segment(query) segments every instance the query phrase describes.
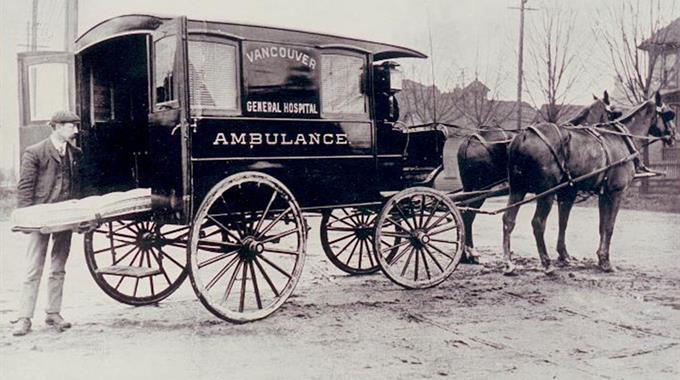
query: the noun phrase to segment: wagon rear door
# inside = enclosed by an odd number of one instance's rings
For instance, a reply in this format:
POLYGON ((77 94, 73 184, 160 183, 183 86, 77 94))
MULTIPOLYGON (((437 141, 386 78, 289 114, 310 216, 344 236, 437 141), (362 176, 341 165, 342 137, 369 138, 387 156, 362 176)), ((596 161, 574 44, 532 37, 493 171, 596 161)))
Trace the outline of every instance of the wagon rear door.
POLYGON ((191 209, 190 141, 191 137, 189 120, 190 106, 188 83, 187 39, 187 20, 184 16, 164 22, 152 35, 152 59, 150 80, 151 84, 151 112, 149 116, 149 133, 150 155, 152 167, 152 190, 158 201, 155 206, 171 203, 176 210, 180 211, 180 219, 185 221, 191 209))

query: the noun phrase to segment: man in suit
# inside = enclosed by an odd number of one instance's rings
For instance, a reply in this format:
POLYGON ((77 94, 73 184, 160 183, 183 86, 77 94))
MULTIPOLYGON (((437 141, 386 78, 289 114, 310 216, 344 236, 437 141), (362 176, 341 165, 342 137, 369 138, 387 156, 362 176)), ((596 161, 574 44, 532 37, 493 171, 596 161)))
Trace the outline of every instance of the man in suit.
MULTIPOLYGON (((52 116, 48 124, 52 129, 51 135, 44 140, 27 148, 22 156, 21 174, 18 186, 18 208, 35 205, 63 201, 77 197, 77 165, 83 153, 74 144, 80 120, 77 115, 69 111, 59 111, 52 116)), ((60 233, 46 234, 34 232, 30 234, 26 255, 27 270, 21 294, 20 307, 13 335, 20 336, 27 334, 31 328, 31 319, 34 313, 40 282, 47 253, 48 243, 52 235, 51 270, 48 280, 48 301, 45 322, 60 331, 70 328, 71 324, 65 321, 60 314, 66 262, 70 251, 71 231, 58 232, 60 233)))

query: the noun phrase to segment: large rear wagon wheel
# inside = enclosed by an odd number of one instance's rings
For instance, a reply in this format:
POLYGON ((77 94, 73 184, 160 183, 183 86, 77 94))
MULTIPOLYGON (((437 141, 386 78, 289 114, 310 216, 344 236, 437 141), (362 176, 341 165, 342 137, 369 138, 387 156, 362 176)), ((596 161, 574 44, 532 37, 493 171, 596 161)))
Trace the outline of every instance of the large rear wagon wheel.
POLYGON ((149 220, 117 220, 102 224, 84 236, 85 257, 88 268, 96 283, 107 295, 120 302, 131 305, 139 306, 157 303, 172 294, 181 284, 187 275, 186 262, 186 244, 189 226, 163 225, 149 220))
POLYGON ((460 213, 455 205, 445 194, 429 188, 417 187, 402 191, 392 197, 384 206, 376 222, 374 242, 377 260, 383 272, 394 282, 406 288, 413 289, 433 287, 446 280, 456 268, 463 252, 464 230, 460 213), (392 244, 384 244, 391 238, 400 238, 401 240, 392 244))
POLYGON ((191 229, 188 255, 191 282, 199 299, 206 308, 219 318, 236 323, 248 322, 264 318, 276 311, 292 293, 300 277, 305 258, 307 228, 298 205, 290 191, 279 181, 268 175, 255 172, 244 172, 229 177, 214 186, 206 196, 197 212, 191 229))
POLYGON ((380 269, 378 264, 374 257, 373 247, 374 224, 376 217, 376 211, 368 208, 336 208, 324 212, 321 219, 320 236, 323 250, 330 261, 339 269, 350 274, 369 274, 374 273, 380 269))

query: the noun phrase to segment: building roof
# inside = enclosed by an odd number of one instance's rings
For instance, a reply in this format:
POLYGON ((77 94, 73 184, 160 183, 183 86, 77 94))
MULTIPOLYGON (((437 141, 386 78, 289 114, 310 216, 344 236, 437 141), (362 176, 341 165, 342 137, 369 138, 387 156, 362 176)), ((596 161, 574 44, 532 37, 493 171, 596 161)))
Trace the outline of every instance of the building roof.
MULTIPOLYGON (((312 46, 320 48, 349 48, 373 54, 375 61, 398 58, 426 58, 426 55, 415 50, 394 45, 338 36, 275 27, 241 24, 216 21, 188 20, 188 32, 209 33, 227 36, 235 39, 274 42, 284 42, 312 46)), ((76 52, 80 52, 103 41, 123 35, 150 33, 159 28, 163 23, 173 20, 173 17, 150 15, 131 14, 115 17, 104 21, 92 27, 76 40, 76 52)))
POLYGON ((640 44, 639 48, 643 50, 651 50, 657 48, 663 49, 674 48, 680 48, 680 17, 679 17, 666 26, 658 30, 649 38, 640 44))

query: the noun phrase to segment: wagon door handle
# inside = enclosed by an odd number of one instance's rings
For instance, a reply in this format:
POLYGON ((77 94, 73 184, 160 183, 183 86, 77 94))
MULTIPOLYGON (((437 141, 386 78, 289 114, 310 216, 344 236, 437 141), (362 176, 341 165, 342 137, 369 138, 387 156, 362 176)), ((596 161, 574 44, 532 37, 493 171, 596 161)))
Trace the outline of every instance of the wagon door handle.
POLYGON ((178 124, 173 128, 171 132, 171 136, 174 136, 175 132, 179 129, 181 128, 182 124, 183 123, 180 123, 178 124))

